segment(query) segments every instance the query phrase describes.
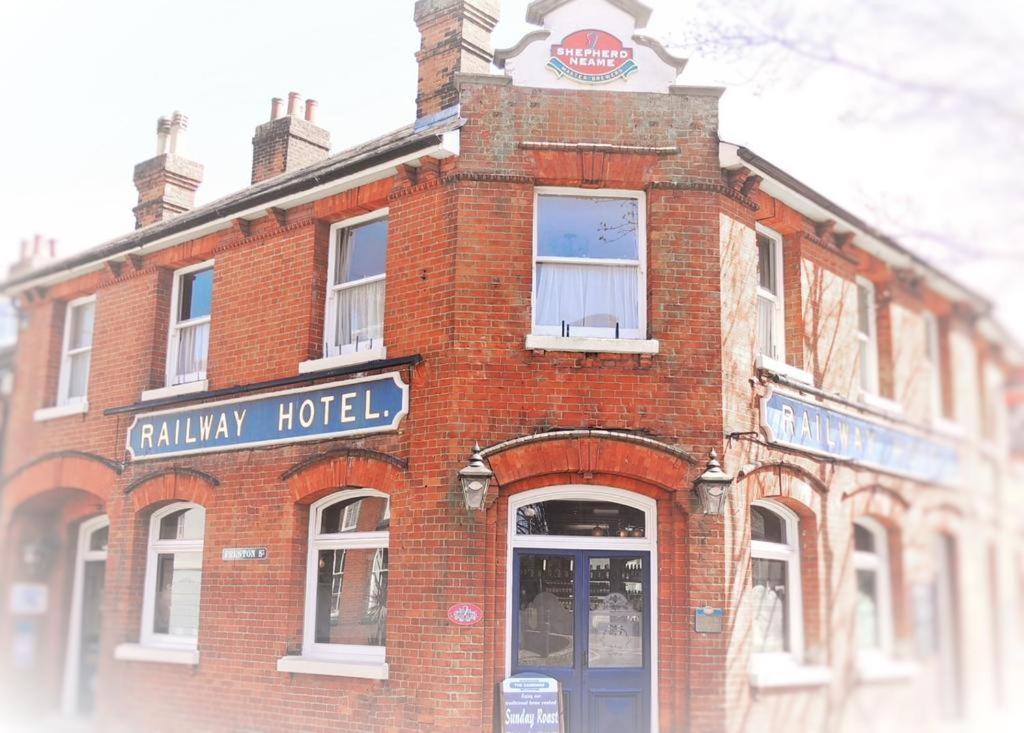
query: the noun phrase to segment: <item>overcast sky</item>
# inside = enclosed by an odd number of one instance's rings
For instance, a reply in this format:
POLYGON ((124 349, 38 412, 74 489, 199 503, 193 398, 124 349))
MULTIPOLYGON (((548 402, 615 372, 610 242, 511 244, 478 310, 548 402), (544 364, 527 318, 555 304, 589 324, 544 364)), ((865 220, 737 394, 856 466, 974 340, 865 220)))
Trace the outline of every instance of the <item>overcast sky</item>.
MULTIPOLYGON (((36 0, 0 3, 0 97, 1 101, 0 262, 15 258, 20 240, 37 233, 56 238, 61 255, 93 246, 133 228, 133 165, 154 155, 156 118, 178 109, 191 118, 185 153, 207 167, 196 199, 201 204, 249 184, 252 130, 268 118, 271 97, 296 91, 320 101, 320 124, 330 130, 335 152, 413 120, 418 35, 412 20, 412 0, 337 1, 333 0, 105 0, 36 0)), ((1016 228, 991 226, 1006 206, 1020 205, 1019 195, 998 182, 999 203, 985 191, 987 161, 964 154, 950 130, 918 118, 850 120, 851 109, 865 89, 847 72, 826 67, 807 77, 803 68, 766 65, 763 57, 692 56, 680 83, 728 85, 722 104, 721 137, 747 146, 848 208, 888 225, 895 209, 896 229, 953 227, 985 239, 978 250, 1004 253, 999 257, 953 252, 924 240, 907 242, 937 264, 951 268, 962 281, 998 301, 1002 320, 1024 340, 1023 255, 1016 228)), ((656 9, 647 34, 676 41, 685 40, 689 29, 712 21, 743 0, 647 0, 656 9)), ((977 0, 963 5, 989 26, 1024 41, 1020 12, 1007 0, 977 0)), ((504 0, 494 45, 511 46, 530 28, 524 21, 527 0, 504 0)), ((920 48, 920 40, 882 19, 886 33, 866 37, 896 49, 920 48)), ((764 8, 784 5, 809 14, 822 12, 812 0, 764 0, 764 8)), ((840 29, 845 18, 825 18, 840 29)), ((993 142, 1020 146, 1018 139, 993 142)))

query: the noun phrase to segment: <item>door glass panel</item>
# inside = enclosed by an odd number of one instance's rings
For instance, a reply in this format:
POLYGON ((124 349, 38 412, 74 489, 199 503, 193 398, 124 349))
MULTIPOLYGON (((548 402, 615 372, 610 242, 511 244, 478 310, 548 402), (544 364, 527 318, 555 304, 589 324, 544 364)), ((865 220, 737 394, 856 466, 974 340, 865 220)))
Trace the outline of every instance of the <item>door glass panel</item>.
POLYGON ((517 653, 518 665, 526 667, 572 667, 574 663, 575 640, 574 635, 574 559, 568 556, 535 554, 521 556, 519 575, 519 641, 517 653))
POLYGON ((589 590, 588 663, 591 668, 638 668, 643 666, 644 612, 644 560, 640 557, 589 557, 589 590))
POLYGON ((636 539, 645 535, 645 512, 629 506, 608 502, 565 500, 553 500, 520 507, 517 511, 516 530, 517 535, 592 536, 632 537, 636 539))
POLYGON ((84 563, 84 571, 82 591, 82 609, 80 639, 77 704, 79 713, 88 715, 93 712, 95 700, 95 689, 100 652, 101 608, 105 575, 105 561, 93 561, 84 563))

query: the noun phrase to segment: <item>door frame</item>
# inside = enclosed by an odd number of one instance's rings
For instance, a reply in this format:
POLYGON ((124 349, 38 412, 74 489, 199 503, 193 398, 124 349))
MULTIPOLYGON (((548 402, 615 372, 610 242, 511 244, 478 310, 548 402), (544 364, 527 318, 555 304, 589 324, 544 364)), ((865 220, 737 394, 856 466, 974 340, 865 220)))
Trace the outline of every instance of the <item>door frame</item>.
POLYGON ((645 551, 650 553, 650 676, 650 720, 652 733, 656 733, 659 726, 658 687, 659 675, 658 623, 659 613, 659 586, 657 536, 657 500, 631 491, 604 486, 570 484, 530 490, 511 495, 508 500, 506 537, 505 622, 505 646, 504 675, 510 677, 512 666, 512 627, 513 623, 514 551, 518 549, 562 549, 566 550, 645 551), (516 512, 522 506, 552 500, 576 500, 617 503, 644 511, 646 531, 643 538, 530 535, 516 535, 516 512))
POLYGON ((74 575, 65 660, 61 694, 61 711, 63 715, 71 717, 78 715, 77 709, 80 678, 81 636, 81 627, 83 612, 84 576, 85 563, 92 561, 107 561, 107 550, 89 550, 88 541, 94 531, 110 526, 109 515, 99 515, 81 523, 78 530, 74 563, 74 575))

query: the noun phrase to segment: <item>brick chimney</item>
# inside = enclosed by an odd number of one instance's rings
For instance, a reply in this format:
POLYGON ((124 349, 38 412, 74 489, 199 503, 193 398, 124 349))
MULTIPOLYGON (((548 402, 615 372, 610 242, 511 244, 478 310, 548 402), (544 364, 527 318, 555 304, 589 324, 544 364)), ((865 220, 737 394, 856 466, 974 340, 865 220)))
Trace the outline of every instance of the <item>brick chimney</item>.
POLYGON ((272 100, 270 120, 257 127, 253 139, 252 183, 256 183, 284 173, 302 168, 325 159, 330 151, 330 133, 314 124, 317 102, 312 99, 305 100, 304 111, 300 113, 299 94, 291 91, 288 96, 287 113, 282 115, 282 101, 279 97, 272 100))
POLYGON ((56 259, 56 239, 46 239, 37 233, 32 240, 21 240, 20 249, 19 259, 9 267, 8 276, 13 278, 39 268, 56 259))
POLYGON ((414 19, 421 35, 421 46, 416 56, 419 67, 417 98, 417 119, 422 118, 458 104, 458 96, 454 77, 456 73, 490 73, 493 56, 491 45, 491 33, 498 20, 500 0, 417 0, 414 11, 414 19))
POLYGON ((189 119, 177 110, 170 118, 162 117, 158 120, 157 133, 157 147, 156 156, 135 166, 133 179, 139 194, 138 204, 134 209, 137 229, 172 217, 193 207, 195 192, 202 180, 204 169, 201 164, 187 159, 181 156, 184 133, 189 119))

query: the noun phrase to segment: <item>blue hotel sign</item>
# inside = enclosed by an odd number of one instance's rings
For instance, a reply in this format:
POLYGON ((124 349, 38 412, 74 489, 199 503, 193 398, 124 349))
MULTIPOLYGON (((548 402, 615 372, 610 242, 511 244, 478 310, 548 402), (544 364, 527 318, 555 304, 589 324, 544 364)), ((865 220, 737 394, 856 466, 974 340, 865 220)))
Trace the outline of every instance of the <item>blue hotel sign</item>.
POLYGON ((920 435, 822 406, 818 402, 773 390, 762 401, 761 417, 763 429, 769 442, 823 456, 846 460, 861 465, 931 483, 948 484, 957 482, 959 470, 959 455, 955 448, 920 435))
POLYGON ((408 410, 408 386, 401 381, 397 372, 383 375, 231 400, 138 415, 128 431, 127 450, 132 460, 144 460, 349 436, 396 430, 408 410))

